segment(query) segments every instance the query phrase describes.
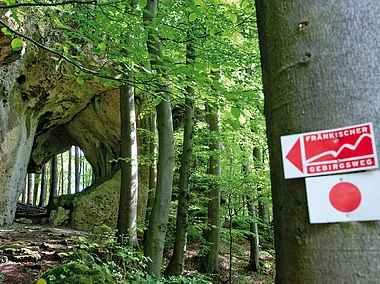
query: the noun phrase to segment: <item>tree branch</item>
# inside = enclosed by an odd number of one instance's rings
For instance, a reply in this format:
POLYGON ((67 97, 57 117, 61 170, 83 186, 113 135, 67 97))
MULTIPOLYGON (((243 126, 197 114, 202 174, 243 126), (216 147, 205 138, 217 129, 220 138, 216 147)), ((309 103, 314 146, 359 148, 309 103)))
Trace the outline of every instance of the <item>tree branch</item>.
POLYGON ((42 7, 50 7, 66 5, 73 4, 81 4, 79 5, 86 4, 90 4, 100 6, 102 6, 120 3, 122 3, 126 1, 124 0, 114 2, 104 3, 100 3, 99 4, 97 0, 84 1, 72 0, 66 0, 68 1, 64 1, 55 3, 46 3, 34 1, 34 3, 19 3, 5 6, 1 5, 0 4, 0 9, 6 9, 22 7, 35 7, 33 6, 42 7))

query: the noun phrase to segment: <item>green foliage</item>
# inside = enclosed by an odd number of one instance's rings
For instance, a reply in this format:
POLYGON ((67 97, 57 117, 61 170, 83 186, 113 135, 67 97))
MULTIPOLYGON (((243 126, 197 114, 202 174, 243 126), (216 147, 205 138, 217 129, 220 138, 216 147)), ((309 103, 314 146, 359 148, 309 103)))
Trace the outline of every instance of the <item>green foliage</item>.
POLYGON ((144 270, 149 259, 143 256, 142 252, 137 249, 129 247, 118 242, 115 236, 115 231, 106 226, 102 226, 98 229, 99 233, 93 242, 84 237, 79 237, 79 243, 70 256, 68 262, 63 265, 57 266, 45 272, 35 283, 41 283, 44 279, 49 284, 69 284, 73 283, 85 284, 126 283, 199 283, 210 283, 205 276, 195 273, 188 276, 182 276, 165 278, 163 277, 157 280, 148 275, 144 270))
POLYGON ((22 50, 23 46, 23 41, 19 38, 14 38, 11 43, 11 44, 13 51, 18 51, 22 50))

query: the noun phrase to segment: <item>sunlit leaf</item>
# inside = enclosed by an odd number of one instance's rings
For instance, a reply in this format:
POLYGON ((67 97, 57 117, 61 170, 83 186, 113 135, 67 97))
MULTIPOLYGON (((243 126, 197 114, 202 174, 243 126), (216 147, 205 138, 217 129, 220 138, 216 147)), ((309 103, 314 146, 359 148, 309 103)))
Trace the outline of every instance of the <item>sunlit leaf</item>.
POLYGON ((77 80, 76 80, 79 85, 83 85, 84 83, 84 79, 81 77, 77 77, 77 80))
POLYGON ((2 33, 5 35, 12 35, 12 34, 8 29, 4 27, 4 28, 1 29, 2 33))
POLYGON ((156 97, 156 98, 153 103, 155 106, 161 103, 162 99, 161 97, 156 97))
POLYGON ((98 44, 98 46, 97 46, 99 49, 104 51, 107 47, 106 43, 102 42, 103 43, 98 44))
POLYGON ((196 20, 197 16, 197 14, 195 13, 191 13, 189 16, 189 21, 192 22, 196 20))
POLYGON ((139 0, 139 4, 141 8, 142 8, 146 7, 147 3, 147 0, 139 0))
POLYGON ((231 113, 235 118, 239 119, 240 115, 241 115, 241 111, 240 108, 234 107, 231 108, 231 113))
POLYGON ((234 14, 230 14, 230 19, 235 25, 237 22, 237 16, 234 14))
POLYGON ((17 38, 16 38, 12 40, 11 44, 13 51, 18 51, 22 50, 23 46, 23 41, 21 39, 17 38))

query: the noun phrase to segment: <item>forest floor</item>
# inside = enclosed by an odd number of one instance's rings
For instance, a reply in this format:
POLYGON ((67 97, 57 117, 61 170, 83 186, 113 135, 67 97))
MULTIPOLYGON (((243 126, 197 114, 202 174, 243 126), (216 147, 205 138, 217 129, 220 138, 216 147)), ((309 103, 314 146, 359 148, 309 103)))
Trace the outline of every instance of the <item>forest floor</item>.
MULTIPOLYGON (((29 225, 17 223, 8 227, 0 227, 0 283, 15 284, 28 284, 37 279, 45 271, 55 265, 63 263, 66 255, 78 242, 78 237, 83 236, 92 238, 90 233, 79 231, 64 227, 55 228, 47 225, 29 225)), ((274 258, 269 254, 265 252, 260 252, 260 260, 262 267, 261 275, 247 271, 249 250, 248 243, 243 242, 239 245, 247 249, 240 249, 233 258, 232 276, 233 280, 232 283, 274 283, 274 258)), ((197 256, 199 249, 199 244, 190 244, 187 249, 186 255, 185 268, 189 273, 197 268, 200 260, 197 256)), ((214 283, 229 283, 229 257, 227 246, 222 246, 221 259, 220 280, 214 283)))

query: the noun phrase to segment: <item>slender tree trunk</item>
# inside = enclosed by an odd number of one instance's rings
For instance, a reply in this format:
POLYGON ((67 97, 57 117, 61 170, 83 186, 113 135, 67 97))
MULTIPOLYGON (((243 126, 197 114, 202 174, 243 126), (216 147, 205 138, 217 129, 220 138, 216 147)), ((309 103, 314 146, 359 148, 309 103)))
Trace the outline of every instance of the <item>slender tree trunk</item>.
POLYGON ((213 140, 209 146, 210 151, 209 174, 211 175, 209 188, 208 217, 208 228, 206 232, 206 241, 210 246, 203 263, 205 272, 216 274, 219 272, 219 247, 221 223, 220 208, 220 187, 219 178, 221 174, 220 157, 220 144, 218 135, 220 131, 220 111, 208 105, 207 109, 209 126, 212 137, 213 140))
MULTIPOLYGON (((163 100, 156 106, 159 152, 157 171, 157 186, 147 234, 147 242, 145 245, 145 255, 151 259, 147 266, 147 272, 155 277, 159 277, 162 263, 163 252, 171 201, 174 163, 174 141, 172 117, 169 89, 166 81, 158 84, 158 92, 163 100)), ((157 5, 157 0, 148 0, 146 8, 144 10, 144 23, 148 33, 147 45, 151 60, 151 67, 156 70, 159 79, 161 74, 163 80, 167 80, 164 69, 163 56, 157 31, 155 25, 157 5)))
MULTIPOLYGON (((250 223, 250 233, 253 234, 249 236, 250 245, 250 253, 249 266, 250 270, 256 272, 260 272, 259 253, 259 234, 258 229, 256 212, 255 203, 255 191, 251 185, 251 190, 252 194, 247 197, 247 203, 248 211, 252 219, 250 223)), ((262 159, 262 153, 259 148, 254 148, 253 155, 255 159, 255 165, 258 161, 260 163, 262 159)), ((247 176, 251 171, 249 165, 244 165, 244 172, 247 176)), ((258 195, 258 190, 260 186, 257 182, 256 184, 257 193, 258 195)), ((256 172, 260 170, 260 167, 255 167, 256 172)))
MULTIPOLYGON (((155 197, 156 183, 157 172, 156 163, 156 159, 157 145, 156 140, 152 134, 151 138, 152 137, 149 144, 149 150, 150 156, 154 157, 152 163, 149 168, 149 184, 148 197, 146 211, 146 217, 145 221, 148 226, 155 197)), ((156 115, 153 111, 150 115, 150 130, 151 134, 156 133, 156 127, 157 129, 156 120, 156 115)), ((144 242, 148 241, 147 240, 147 234, 148 230, 144 230, 144 242)))
POLYGON ((39 205, 40 207, 44 207, 46 204, 47 189, 46 178, 46 166, 45 164, 42 168, 41 177, 41 187, 40 198, 39 205))
MULTIPOLYGON (((184 256, 186 248, 188 221, 189 196, 189 184, 191 168, 193 144, 194 120, 194 89, 188 86, 186 90, 187 95, 185 100, 184 129, 183 149, 182 151, 180 175, 177 212, 176 227, 176 235, 174 249, 172 258, 167 269, 167 274, 176 276, 182 274, 184 266, 184 256)), ((187 44, 187 63, 192 64, 194 57, 194 52, 192 44, 187 44)), ((191 81, 191 78, 187 79, 191 81)))
POLYGON ((122 159, 126 159, 121 162, 121 180, 120 197, 117 226, 119 237, 128 236, 128 244, 131 246, 138 246, 137 233, 136 234, 137 218, 138 181, 137 152, 136 121, 134 97, 134 87, 129 85, 127 86, 120 86, 120 107, 121 129, 121 145, 120 154, 122 159))
POLYGON ((34 177, 32 173, 31 173, 27 175, 28 180, 27 189, 27 203, 32 205, 33 201, 33 193, 34 181, 34 177))
POLYGON ((63 153, 60 154, 61 162, 61 176, 60 174, 61 179, 60 184, 61 182, 61 194, 63 195, 65 194, 64 179, 64 157, 63 153))
POLYGON ((80 158, 79 147, 77 146, 75 146, 75 170, 75 193, 78 193, 80 190, 80 158))
POLYGON ((71 150, 72 150, 70 146, 69 152, 68 165, 67 182, 67 194, 71 194, 71 182, 72 166, 72 155, 71 150))
POLYGON ((33 205, 37 206, 37 199, 39 195, 38 193, 40 181, 41 179, 41 174, 34 174, 34 181, 33 198, 33 205))
POLYGON ((49 210, 50 210, 53 204, 53 197, 56 197, 58 192, 58 165, 57 156, 53 156, 51 159, 50 181, 50 193, 49 197, 48 206, 49 210))
POLYGON ((22 194, 21 201, 22 203, 26 203, 27 201, 27 195, 28 189, 26 185, 22 194))
MULTIPOLYGON (((275 234, 276 266, 276 283, 376 283, 380 277, 379 261, 380 251, 377 245, 380 238, 379 221, 356 222, 325 224, 310 224, 309 219, 304 178, 284 179, 284 173, 280 140, 281 136, 320 130, 336 128, 368 122, 373 122, 375 133, 380 133, 379 99, 380 87, 379 73, 380 59, 379 31, 380 27, 379 15, 380 7, 379 2, 374 0, 360 1, 307 1, 256 0, 262 65, 268 140, 271 166, 271 177, 275 234)), ((376 144, 380 146, 380 135, 375 135, 376 144)), ((363 200, 371 196, 363 196, 363 200)))

